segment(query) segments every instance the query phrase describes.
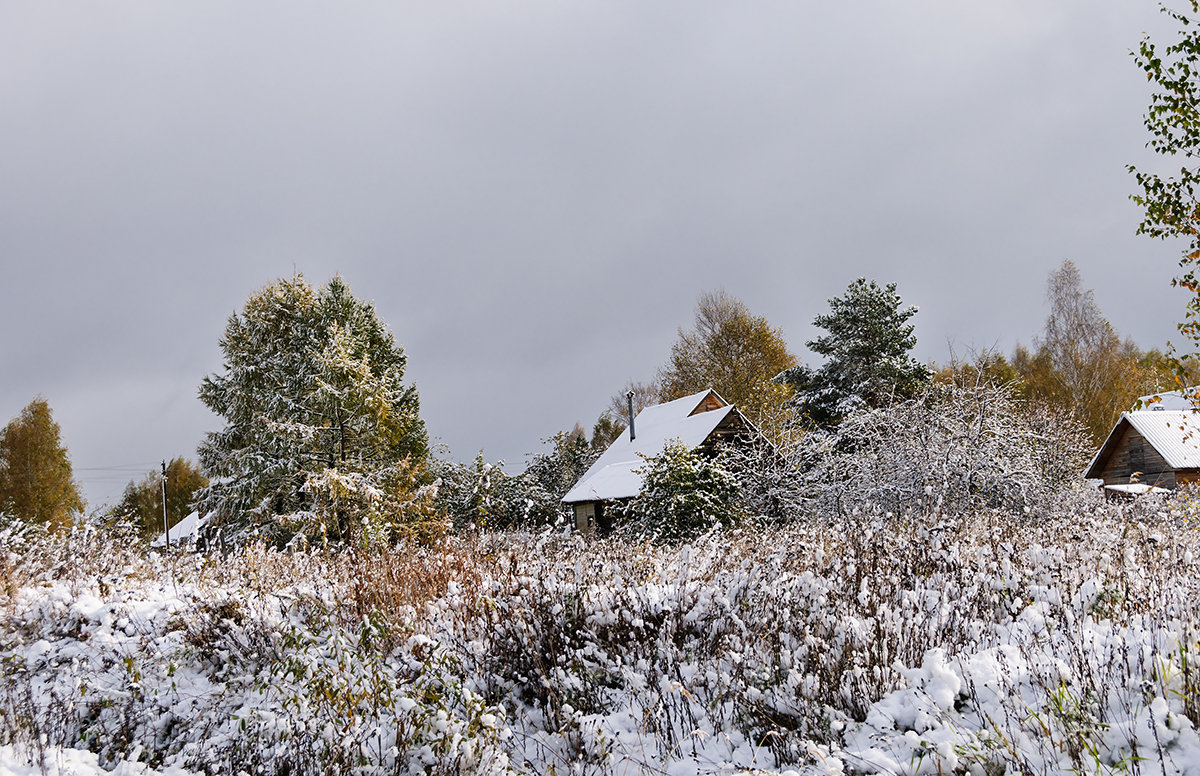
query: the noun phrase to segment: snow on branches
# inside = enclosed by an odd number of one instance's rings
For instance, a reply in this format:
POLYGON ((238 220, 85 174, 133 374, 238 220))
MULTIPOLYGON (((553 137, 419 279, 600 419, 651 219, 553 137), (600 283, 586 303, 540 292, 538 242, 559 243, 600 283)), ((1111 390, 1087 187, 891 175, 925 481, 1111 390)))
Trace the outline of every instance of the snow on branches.
POLYGON ((213 524, 235 539, 253 533, 278 541, 315 517, 324 539, 350 539, 379 504, 388 502, 376 489, 412 478, 429 454, 415 387, 403 385, 406 356, 370 304, 356 299, 339 276, 317 291, 299 275, 270 284, 250 297, 241 313, 230 317, 221 345, 225 358, 224 371, 204 378, 199 398, 228 423, 223 430, 208 435, 198 453, 212 484, 198 495, 199 510, 213 514, 213 524))
POLYGON ((1085 430, 1070 417, 1053 417, 1044 411, 1024 406, 1008 387, 983 385, 971 387, 936 384, 917 397, 886 408, 861 411, 851 415, 832 431, 815 431, 802 437, 790 454, 801 473, 798 484, 803 497, 820 515, 833 516, 867 506, 899 514, 933 515, 982 508, 1027 512, 1051 493, 1078 479, 1085 463, 1084 452, 1089 449, 1085 430))

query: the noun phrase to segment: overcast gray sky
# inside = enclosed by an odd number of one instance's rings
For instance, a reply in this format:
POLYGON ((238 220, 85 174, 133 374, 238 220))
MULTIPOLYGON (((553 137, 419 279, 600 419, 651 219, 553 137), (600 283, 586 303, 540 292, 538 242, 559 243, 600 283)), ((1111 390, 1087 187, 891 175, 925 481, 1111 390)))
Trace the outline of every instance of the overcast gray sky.
POLYGON ((1030 342, 1043 325, 1045 277, 1065 258, 1074 260, 1115 328, 1147 347, 1171 338, 1186 299, 1168 283, 1176 271, 1176 248, 1133 235, 1139 218, 1125 164, 1147 160, 1141 123, 1149 88, 1128 54, 1143 35, 1170 29, 1150 0, 927 0, 814 3, 619 2, 405 3, 214 2, 25 3, 0 0, 0 424, 40 393, 49 401, 92 507, 117 498, 124 483, 162 458, 194 454, 202 435, 223 425, 195 397, 200 378, 221 368, 218 344, 226 319, 257 288, 296 269, 317 285, 340 272, 358 296, 372 300, 407 351, 429 431, 462 460, 478 452, 518 464, 554 431, 592 422, 624 380, 652 377, 703 291, 722 287, 782 329, 793 350, 806 359, 813 318, 858 275, 897 283, 904 300, 918 305, 919 358, 945 361, 948 341, 961 348, 1030 342))

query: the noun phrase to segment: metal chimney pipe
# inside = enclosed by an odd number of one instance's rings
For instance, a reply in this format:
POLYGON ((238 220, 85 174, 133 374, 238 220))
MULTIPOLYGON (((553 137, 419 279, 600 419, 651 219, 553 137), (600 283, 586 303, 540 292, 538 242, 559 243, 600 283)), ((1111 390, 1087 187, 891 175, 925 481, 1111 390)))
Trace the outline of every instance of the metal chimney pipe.
POLYGON ((630 442, 634 441, 635 436, 633 404, 634 390, 627 391, 628 411, 629 422, 630 442))

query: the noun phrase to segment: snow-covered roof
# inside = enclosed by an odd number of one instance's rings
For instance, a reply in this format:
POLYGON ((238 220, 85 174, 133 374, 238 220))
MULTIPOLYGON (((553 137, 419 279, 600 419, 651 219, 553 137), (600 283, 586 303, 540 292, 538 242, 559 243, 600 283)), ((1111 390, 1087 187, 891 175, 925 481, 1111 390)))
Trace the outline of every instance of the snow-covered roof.
POLYGON ((1128 423, 1157 451, 1172 469, 1187 469, 1200 468, 1200 413, 1194 410, 1149 409, 1122 413, 1121 418, 1091 461, 1085 472, 1085 477, 1096 477, 1102 460, 1106 459, 1111 452, 1111 447, 1116 444, 1122 424, 1128 423))
POLYGON ((1103 486, 1105 490, 1132 495, 1144 495, 1148 493, 1166 494, 1171 492, 1171 490, 1144 483, 1130 483, 1128 484, 1116 484, 1103 486))
POLYGON ((720 408, 692 414, 713 391, 706 391, 643 409, 634 419, 635 438, 631 443, 628 432, 623 433, 593 464, 563 498, 564 504, 636 497, 641 490, 643 475, 639 470, 645 463, 643 456, 658 455, 668 441, 677 440, 690 448, 700 445, 735 408, 722 400, 720 408))
POLYGON ((171 527, 165 535, 160 535, 152 541, 150 547, 155 548, 165 547, 168 537, 171 548, 194 542, 198 532, 207 522, 207 515, 202 519, 198 512, 194 511, 171 527))
POLYGON ((1181 391, 1170 391, 1138 397, 1139 406, 1144 410, 1157 411, 1179 411, 1195 409, 1192 400, 1181 391))

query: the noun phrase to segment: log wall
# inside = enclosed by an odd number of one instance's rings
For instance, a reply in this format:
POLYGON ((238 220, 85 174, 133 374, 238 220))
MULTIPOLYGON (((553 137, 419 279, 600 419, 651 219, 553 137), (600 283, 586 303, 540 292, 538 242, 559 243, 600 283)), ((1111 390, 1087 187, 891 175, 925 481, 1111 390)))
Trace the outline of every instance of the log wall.
POLYGON ((1176 484, 1176 473, 1153 447, 1129 424, 1125 422, 1121 438, 1116 441, 1115 448, 1100 473, 1105 485, 1120 484, 1128 484, 1132 481, 1167 488, 1174 488, 1176 484))

